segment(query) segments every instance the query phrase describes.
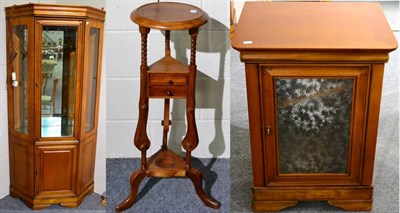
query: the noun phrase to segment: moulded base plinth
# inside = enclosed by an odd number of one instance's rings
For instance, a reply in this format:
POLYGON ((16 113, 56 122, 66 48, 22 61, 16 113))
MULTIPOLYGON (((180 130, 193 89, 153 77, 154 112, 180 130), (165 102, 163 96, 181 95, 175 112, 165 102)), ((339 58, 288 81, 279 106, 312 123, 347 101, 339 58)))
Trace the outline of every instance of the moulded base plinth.
POLYGON ((322 187, 253 187, 253 200, 252 207, 253 211, 265 211, 270 212, 279 211, 285 208, 296 205, 300 201, 311 201, 315 200, 322 201, 328 201, 328 204, 349 211, 368 211, 372 209, 372 198, 373 186, 345 186, 341 187, 339 186, 329 187, 322 187))
POLYGON ((20 192, 12 187, 10 187, 10 196, 17 198, 24 202, 27 206, 34 210, 39 210, 44 209, 52 205, 53 204, 57 204, 70 208, 75 208, 81 204, 83 200, 87 195, 92 193, 94 190, 94 184, 90 184, 87 189, 78 196, 73 197, 72 198, 70 194, 63 196, 62 194, 52 197, 31 197, 21 192, 20 192))

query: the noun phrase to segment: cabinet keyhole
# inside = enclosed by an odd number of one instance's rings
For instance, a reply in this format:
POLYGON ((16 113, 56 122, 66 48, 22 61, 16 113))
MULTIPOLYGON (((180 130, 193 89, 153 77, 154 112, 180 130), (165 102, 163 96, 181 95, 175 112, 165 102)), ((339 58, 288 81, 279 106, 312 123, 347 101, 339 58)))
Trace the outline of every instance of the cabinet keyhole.
POLYGON ((267 126, 266 129, 266 131, 267 135, 271 135, 271 126, 267 126))

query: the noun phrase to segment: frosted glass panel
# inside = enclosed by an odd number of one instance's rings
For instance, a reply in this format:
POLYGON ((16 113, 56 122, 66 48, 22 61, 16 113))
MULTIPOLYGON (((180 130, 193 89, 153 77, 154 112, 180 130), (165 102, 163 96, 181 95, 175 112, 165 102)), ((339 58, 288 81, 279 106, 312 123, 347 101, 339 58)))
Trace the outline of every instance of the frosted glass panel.
POLYGON ((279 169, 279 173, 347 173, 348 169, 348 161, 350 136, 351 113, 353 86, 353 79, 281 79, 275 80, 277 102, 279 169))

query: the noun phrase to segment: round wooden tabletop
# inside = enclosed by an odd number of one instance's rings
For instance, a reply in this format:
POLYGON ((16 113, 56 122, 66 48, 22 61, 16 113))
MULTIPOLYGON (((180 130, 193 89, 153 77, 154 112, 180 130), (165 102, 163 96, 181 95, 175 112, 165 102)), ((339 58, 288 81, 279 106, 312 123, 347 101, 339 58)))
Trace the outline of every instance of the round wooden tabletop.
POLYGON ((165 30, 180 30, 197 28, 204 24, 208 21, 208 15, 204 11, 197 7, 188 4, 169 2, 160 2, 156 3, 152 3, 146 4, 132 11, 131 16, 131 20, 137 24, 144 27, 165 30))

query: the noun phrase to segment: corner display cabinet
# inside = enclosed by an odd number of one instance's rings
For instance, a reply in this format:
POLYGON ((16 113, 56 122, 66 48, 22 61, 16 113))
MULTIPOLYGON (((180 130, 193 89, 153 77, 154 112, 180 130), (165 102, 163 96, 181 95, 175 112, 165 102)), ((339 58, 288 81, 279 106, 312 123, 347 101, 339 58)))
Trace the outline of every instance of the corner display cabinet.
POLYGON ((253 172, 253 202, 252 206, 254 211, 276 211, 294 205, 301 200, 322 200, 346 210, 371 210, 373 189, 372 182, 384 64, 389 59, 388 53, 397 48, 397 43, 378 3, 286 2, 246 2, 231 45, 240 52, 240 58, 245 64, 250 130, 250 136, 253 172))
POLYGON ((93 192, 94 186, 94 172, 99 102, 100 75, 101 67, 103 30, 105 11, 89 7, 38 4, 27 4, 5 8, 7 28, 7 78, 10 174, 10 195, 20 199, 27 205, 33 209, 42 209, 54 204, 60 204, 69 207, 75 207, 79 205, 87 194, 93 192))

